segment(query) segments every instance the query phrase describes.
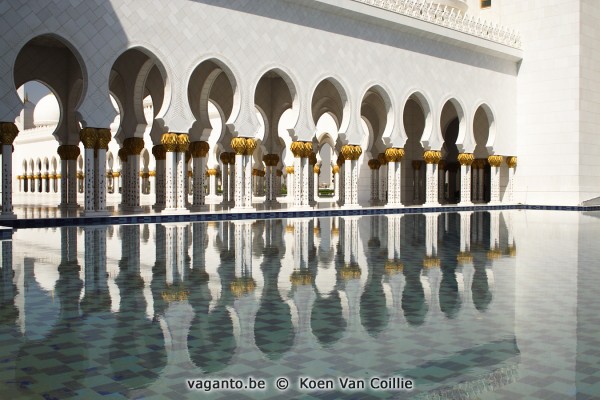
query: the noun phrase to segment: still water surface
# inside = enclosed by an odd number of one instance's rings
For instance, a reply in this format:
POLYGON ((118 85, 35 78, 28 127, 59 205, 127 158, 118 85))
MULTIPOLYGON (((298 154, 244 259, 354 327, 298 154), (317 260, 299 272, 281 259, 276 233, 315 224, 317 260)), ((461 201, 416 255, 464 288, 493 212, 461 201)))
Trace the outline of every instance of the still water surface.
POLYGON ((0 384, 3 398, 199 398, 215 379, 228 379, 228 385, 265 383, 267 389, 252 391, 210 391, 212 398, 409 398, 434 399, 503 398, 600 398, 600 307, 597 301, 600 220, 593 214, 529 211, 268 220, 209 223, 56 228, 17 231, 11 241, 2 242, 2 272, 0 322, 0 384), (342 382, 355 382, 358 388, 342 390, 342 382), (285 391, 276 388, 281 377, 289 385, 285 391), (408 392, 400 386, 410 380, 415 388, 408 392), (309 390, 314 385, 330 386, 323 390, 309 390), (381 390, 386 384, 401 390, 381 390))

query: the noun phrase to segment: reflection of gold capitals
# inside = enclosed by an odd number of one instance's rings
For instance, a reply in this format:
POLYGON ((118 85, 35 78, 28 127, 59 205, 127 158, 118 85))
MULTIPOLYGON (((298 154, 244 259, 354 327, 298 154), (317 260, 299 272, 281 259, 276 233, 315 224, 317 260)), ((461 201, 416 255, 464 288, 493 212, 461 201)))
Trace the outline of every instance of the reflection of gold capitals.
POLYGON ((156 160, 165 160, 166 158, 166 153, 165 146, 163 145, 157 145, 152 147, 152 154, 153 154, 156 160))
POLYGON ((256 283, 252 277, 238 277, 231 283, 230 288, 235 297, 241 297, 254 291, 256 287, 256 283))
POLYGON ((294 226, 292 225, 286 225, 286 228, 285 229, 286 233, 294 233, 294 226))
POLYGON ((173 133, 166 133, 161 136, 161 144, 163 145, 166 152, 176 152, 178 148, 178 139, 177 134, 173 133))
POLYGON ((427 256, 423 261, 423 267, 426 268, 439 268, 441 264, 441 262, 439 258, 430 256, 427 256))
POLYGON ((347 264, 343 266, 340 270, 340 276, 342 280, 346 281, 355 279, 359 279, 361 276, 362 272, 358 264, 354 263, 350 263, 352 264, 347 264))
POLYGON ((457 261, 460 265, 473 263, 473 257, 471 253, 469 252, 460 252, 457 256, 457 261))
POLYGON ((509 168, 515 168, 517 165, 517 157, 515 156, 510 156, 506 158, 506 164, 507 164, 509 168))
POLYGON ((496 248, 497 249, 492 249, 487 252, 487 257, 489 260, 493 260, 501 258, 502 254, 501 250, 496 248))
POLYGON ((429 150, 424 152, 424 159, 427 164, 438 164, 441 159, 441 151, 429 150))
POLYGON ((404 264, 402 262, 393 260, 387 260, 385 264, 385 271, 387 275, 395 275, 399 273, 402 273, 404 268, 404 264))
POLYGON ((294 168, 293 166, 290 166, 286 167, 286 172, 289 176, 289 174, 294 174, 294 168))
POLYGON ((458 155, 458 160, 461 166, 462 165, 467 166, 471 166, 473 163, 475 159, 474 160, 474 155, 471 153, 462 153, 458 155))
POLYGON ((3 145, 12 145, 15 139, 19 132, 19 131, 15 123, 9 122, 0 122, 0 140, 3 145))
POLYGON ((493 167, 497 167, 501 166, 502 163, 504 158, 502 157, 504 156, 496 155, 492 155, 488 157, 488 161, 491 166, 493 167))
POLYGON ((313 230, 314 235, 319 235, 320 233, 320 228, 318 227, 314 227, 313 230))
POLYGON ((166 290, 162 292, 162 298, 164 301, 169 303, 183 301, 187 300, 189 295, 189 291, 184 287, 178 285, 173 286, 169 286, 166 290))
POLYGON ((290 277, 290 282, 291 282, 293 286, 300 286, 311 285, 313 282, 313 277, 311 272, 307 270, 295 270, 290 277))
POLYGON ((333 227, 331 230, 331 234, 335 236, 338 236, 339 234, 339 228, 337 227, 333 227))
POLYGON ((189 149, 191 154, 193 158, 206 157, 210 148, 208 142, 204 141, 196 141, 191 143, 190 142, 189 149))

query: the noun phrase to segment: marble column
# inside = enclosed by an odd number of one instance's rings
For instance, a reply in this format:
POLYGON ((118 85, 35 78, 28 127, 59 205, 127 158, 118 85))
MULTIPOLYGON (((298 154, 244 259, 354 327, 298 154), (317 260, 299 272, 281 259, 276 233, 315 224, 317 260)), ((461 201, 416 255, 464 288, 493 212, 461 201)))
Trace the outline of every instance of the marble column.
POLYGON ((177 139, 177 134, 171 133, 164 133, 161 138, 161 142, 165 150, 165 208, 161 211, 164 213, 173 213, 176 209, 177 205, 176 198, 177 187, 176 164, 176 154, 178 146, 177 139))
POLYGON ((120 159, 121 163, 120 179, 121 181, 121 208, 126 209, 129 204, 129 199, 128 195, 127 190, 129 179, 129 175, 127 165, 128 167, 128 153, 127 148, 123 147, 118 151, 118 155, 120 159))
POLYGON ((424 152, 424 159, 427 165, 426 174, 426 199, 425 206, 439 206, 438 198, 438 194, 437 165, 441 159, 441 152, 439 151, 429 150, 424 152))
POLYGON ((77 178, 76 161, 80 153, 80 148, 76 145, 60 145, 57 151, 61 159, 61 172, 60 176, 61 182, 61 202, 59 206, 64 209, 68 209, 77 208, 76 193, 77 195, 77 178))
POLYGON ((412 160, 413 176, 413 204, 416 205, 420 203, 420 192, 421 188, 420 179, 421 160, 412 160))
POLYGON ((358 145, 344 145, 341 149, 341 154, 344 159, 344 207, 351 208, 355 208, 359 207, 358 202, 358 161, 362 153, 362 148, 358 145))
POLYGON ((234 210, 252 210, 252 155, 257 145, 255 139, 242 137, 238 137, 231 140, 231 145, 236 154, 235 159, 236 170, 235 179, 235 205, 234 210))
POLYGON ((340 202, 340 166, 336 164, 332 168, 333 179, 334 187, 334 201, 336 202, 340 202))
POLYGON ((152 154, 154 155, 156 163, 156 168, 155 203, 153 207, 155 211, 162 211, 166 206, 165 202, 166 190, 166 175, 165 171, 166 163, 166 150, 163 144, 153 146, 152 150, 152 154))
POLYGON ((398 207, 402 206, 401 199, 401 191, 402 187, 401 182, 401 161, 404 155, 404 148, 387 148, 384 154, 387 164, 387 202, 386 207, 398 207))
MULTIPOLYGON (((192 206, 196 209, 200 209, 206 205, 205 197, 205 190, 204 188, 207 171, 206 170, 206 157, 210 148, 208 142, 202 141, 191 142, 190 147, 189 147, 193 162, 193 195, 192 206)), ((217 171, 216 169, 209 169, 208 173, 210 181, 212 184, 210 189, 215 191, 216 185, 214 185, 217 171)), ((215 195, 217 193, 211 191, 211 195, 215 195)))
POLYGON ((510 204, 514 203, 514 188, 515 172, 517 165, 517 156, 511 156, 506 158, 506 163, 509 169, 508 172, 508 181, 507 185, 505 198, 504 202, 510 204))
MULTIPOLYGON (((230 185, 229 172, 230 167, 229 154, 231 153, 223 152, 220 155, 220 159, 222 163, 222 175, 221 179, 222 195, 222 205, 227 205, 230 203, 230 199, 229 195, 230 193, 229 186, 230 185)), ((216 195, 216 191, 215 193, 210 192, 210 196, 216 195)))
POLYGON ((490 170, 491 177, 490 196, 490 204, 500 204, 500 167, 504 161, 504 157, 499 155, 493 155, 488 157, 488 161, 491 167, 490 170))
MULTIPOLYGON (((304 145, 305 142, 295 141, 291 143, 290 149, 294 156, 293 170, 293 206, 296 208, 302 208, 303 180, 303 158, 305 150, 304 145)), ((289 177, 289 170, 288 175, 289 177)))
POLYGON ((188 172, 186 157, 186 153, 189 149, 190 144, 188 134, 177 134, 177 141, 176 164, 176 201, 177 213, 188 213, 187 204, 188 194, 187 190, 188 172))
POLYGON ((312 146, 310 154, 309 152, 308 165, 307 177, 308 183, 308 191, 307 195, 308 199, 307 199, 309 207, 313 207, 316 205, 315 196, 315 187, 319 188, 318 187, 318 174, 315 174, 315 167, 317 167, 317 159, 316 154, 312 152, 312 146), (316 185, 314 184, 316 179, 316 185))
POLYGON ((462 153, 458 155, 458 160, 461 166, 461 184, 460 205, 468 206, 473 204, 471 196, 471 167, 474 161, 474 155, 470 153, 462 153))
POLYGON ((368 161, 368 165, 371 170, 371 180, 370 201, 371 205, 377 205, 379 198, 379 184, 380 186, 379 177, 379 173, 380 163, 377 159, 372 159, 368 161))
POLYGON ((444 160, 439 160, 437 168, 438 174, 437 172, 438 180, 438 200, 440 204, 446 204, 446 194, 445 190, 446 180, 446 164, 444 160))
POLYGON ((236 160, 236 156, 235 152, 229 152, 229 176, 228 180, 229 184, 228 183, 229 192, 228 201, 228 205, 233 205, 235 197, 235 178, 236 170, 235 166, 236 160))
POLYGON ((83 128, 80 133, 80 139, 85 147, 84 154, 85 182, 85 191, 84 214, 93 214, 95 210, 95 191, 94 178, 95 166, 94 155, 97 136, 97 131, 93 128, 83 128))
POLYGON ((96 153, 95 168, 96 166, 95 177, 95 186, 96 196, 95 211, 96 215, 102 214, 107 215, 109 214, 106 207, 106 197, 107 193, 106 178, 106 154, 108 149, 108 145, 112 137, 110 129, 98 129, 97 132, 96 153))
POLYGON ((387 160, 384 153, 379 153, 377 160, 379 161, 380 165, 378 173, 379 186, 378 190, 379 196, 378 201, 379 199, 379 204, 383 205, 387 203, 387 177, 388 173, 387 166, 387 160))
POLYGON ((278 164, 280 159, 277 154, 268 154, 263 157, 263 161, 266 167, 266 204, 271 206, 277 204, 277 186, 276 167, 278 164))
POLYGON ((127 151, 127 186, 125 189, 127 199, 126 206, 126 210, 136 212, 143 210, 140 206, 140 176, 139 172, 140 168, 140 154, 144 147, 144 142, 142 138, 132 137, 124 140, 123 145, 127 151))
POLYGON ((312 195, 310 201, 311 206, 315 206, 317 204, 317 200, 319 197, 319 181, 320 169, 320 165, 316 164, 313 167, 313 181, 311 192, 312 195))
POLYGON ((17 127, 14 123, 6 122, 2 122, 0 125, 0 140, 2 143, 2 210, 0 215, 0 219, 12 219, 16 217, 13 211, 12 198, 12 159, 13 143, 19 131, 17 127))

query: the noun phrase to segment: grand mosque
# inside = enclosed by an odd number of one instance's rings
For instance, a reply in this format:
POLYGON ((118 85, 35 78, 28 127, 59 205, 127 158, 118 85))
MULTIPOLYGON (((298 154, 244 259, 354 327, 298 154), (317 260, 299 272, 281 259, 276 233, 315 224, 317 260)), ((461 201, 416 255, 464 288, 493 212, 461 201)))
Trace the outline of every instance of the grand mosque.
POLYGON ((2 150, 2 218, 14 218, 13 205, 42 204, 81 210, 82 215, 107 215, 112 208, 135 213, 150 205, 159 213, 184 213, 204 210, 209 203, 233 210, 254 210, 258 206, 309 209, 328 202, 343 208, 472 205, 477 204, 592 205, 600 195, 600 167, 593 152, 600 146, 600 137, 594 133, 598 123, 593 34, 589 31, 600 11, 593 1, 447 0, 265 0, 257 1, 177 0, 169 2, 126 1, 53 1, 40 8, 24 0, 3 3, 1 12, 0 111, 2 150), (34 81, 48 93, 33 103, 27 91, 34 81))

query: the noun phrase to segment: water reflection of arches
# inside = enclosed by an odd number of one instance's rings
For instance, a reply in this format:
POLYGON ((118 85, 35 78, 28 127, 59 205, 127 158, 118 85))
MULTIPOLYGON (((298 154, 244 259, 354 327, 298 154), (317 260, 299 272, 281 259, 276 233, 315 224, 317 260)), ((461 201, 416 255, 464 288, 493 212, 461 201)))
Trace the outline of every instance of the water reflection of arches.
POLYGON ((402 296, 402 308, 406 321, 413 326, 420 326, 425 322, 425 318, 428 311, 428 306, 425 300, 425 294, 421 280, 421 266, 410 265, 412 266, 405 266, 404 271, 406 282, 402 296))

